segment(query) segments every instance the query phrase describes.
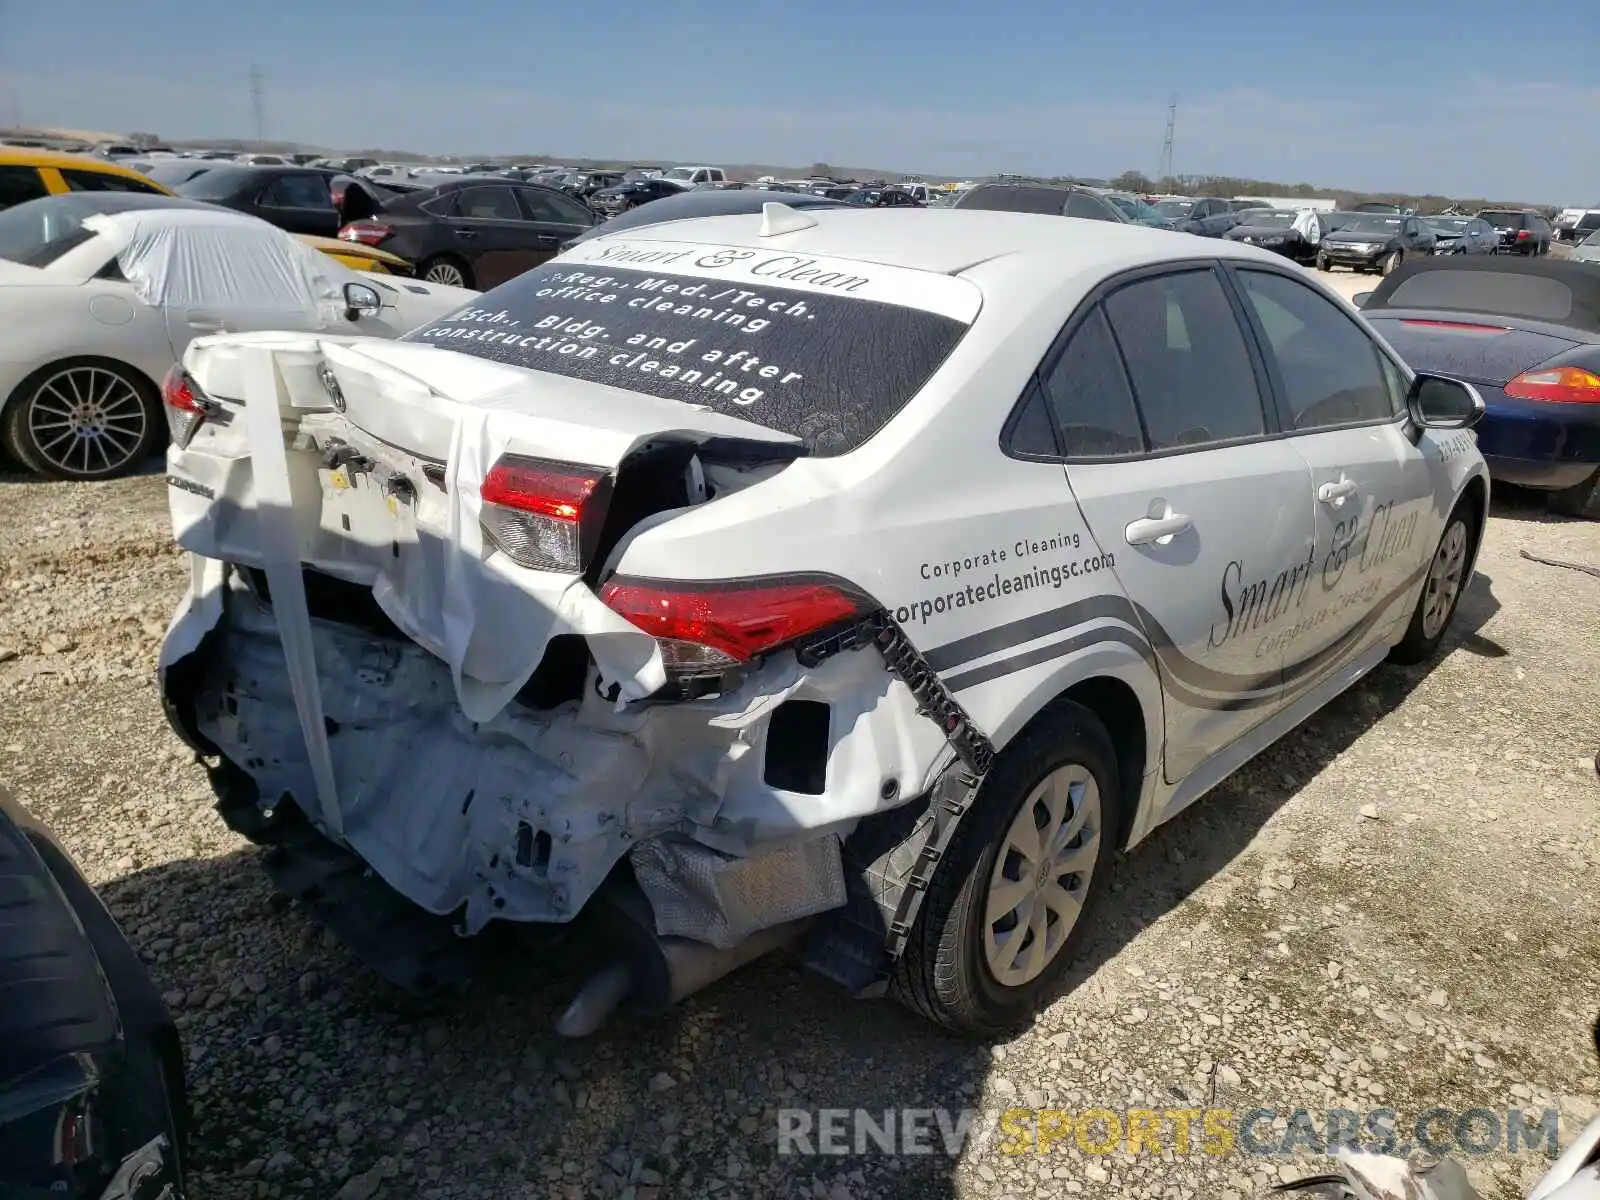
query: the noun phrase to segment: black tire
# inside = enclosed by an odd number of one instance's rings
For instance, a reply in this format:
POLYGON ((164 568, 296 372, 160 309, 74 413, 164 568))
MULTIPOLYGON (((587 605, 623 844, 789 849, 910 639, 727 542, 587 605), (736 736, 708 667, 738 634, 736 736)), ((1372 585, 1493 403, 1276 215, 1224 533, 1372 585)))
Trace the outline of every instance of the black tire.
POLYGON ((1393 273, 1404 262, 1404 252, 1400 250, 1394 250, 1381 261, 1378 266, 1378 273, 1383 276, 1387 276, 1393 273))
POLYGON ((416 270, 417 278, 424 281, 469 288, 475 287, 473 271, 466 261, 452 254, 439 254, 426 259, 416 270), (459 284, 452 283, 447 279, 431 279, 431 275, 436 269, 453 270, 458 274, 461 280, 459 284))
POLYGON ((1316 256, 1315 263, 1318 270, 1332 273, 1333 268, 1332 265, 1326 255, 1320 253, 1316 256))
POLYGON ((1405 665, 1422 663, 1433 655, 1450 627, 1470 579, 1467 572, 1478 539, 1481 517, 1471 499, 1462 498, 1447 520, 1439 542, 1424 571, 1424 583, 1404 637, 1389 652, 1390 661, 1405 665), (1430 633, 1427 616, 1438 586, 1435 576, 1435 567, 1460 529, 1460 565, 1453 595, 1449 596, 1442 619, 1430 633))
POLYGON ((124 364, 104 359, 83 357, 59 360, 27 376, 6 401, 0 417, 0 437, 9 455, 28 471, 51 479, 69 481, 97 481, 117 478, 131 473, 154 454, 168 436, 159 390, 142 373, 124 364), (114 378, 132 392, 143 418, 142 430, 130 444, 132 450, 120 452, 98 466, 90 458, 82 468, 52 459, 46 450, 55 448, 47 442, 42 447, 31 419, 37 406, 50 400, 51 382, 68 372, 96 372, 114 378))
POLYGON ((938 1025, 965 1036, 990 1037, 1022 1024, 1051 993, 1090 923, 1098 897, 1104 889, 1121 821, 1117 756, 1106 728, 1090 710, 1065 700, 1045 710, 1001 752, 936 870, 918 919, 896 968, 891 992, 903 1004, 938 1025), (1049 775, 1067 765, 1083 767, 1093 779, 1099 794, 1099 842, 1078 917, 1060 947, 1038 975, 1018 987, 997 983, 984 955, 985 909, 996 861, 1024 802, 1049 775))
POLYGON ((1600 469, 1587 479, 1565 489, 1550 493, 1547 502, 1552 510, 1564 515, 1593 520, 1600 520, 1600 469))

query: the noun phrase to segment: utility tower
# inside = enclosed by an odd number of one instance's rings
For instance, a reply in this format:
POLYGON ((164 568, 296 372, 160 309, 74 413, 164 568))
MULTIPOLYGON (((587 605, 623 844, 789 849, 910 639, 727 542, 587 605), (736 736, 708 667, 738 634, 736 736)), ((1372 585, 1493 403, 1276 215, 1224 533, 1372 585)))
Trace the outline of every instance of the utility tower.
POLYGON ((256 147, 258 151, 262 149, 264 137, 263 77, 257 65, 252 63, 249 69, 249 84, 254 122, 256 147))
POLYGON ((1157 174, 1157 181, 1171 177, 1173 167, 1172 160, 1177 100, 1174 95, 1169 102, 1164 139, 1157 174))

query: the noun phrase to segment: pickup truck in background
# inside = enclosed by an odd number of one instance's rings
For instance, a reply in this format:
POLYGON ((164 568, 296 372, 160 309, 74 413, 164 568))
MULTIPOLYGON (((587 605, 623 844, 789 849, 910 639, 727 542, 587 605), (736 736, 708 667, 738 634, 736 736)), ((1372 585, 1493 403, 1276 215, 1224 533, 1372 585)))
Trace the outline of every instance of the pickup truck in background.
POLYGON ((666 171, 661 177, 666 181, 678 184, 686 189, 704 184, 724 185, 730 182, 722 168, 703 166, 677 166, 666 171))

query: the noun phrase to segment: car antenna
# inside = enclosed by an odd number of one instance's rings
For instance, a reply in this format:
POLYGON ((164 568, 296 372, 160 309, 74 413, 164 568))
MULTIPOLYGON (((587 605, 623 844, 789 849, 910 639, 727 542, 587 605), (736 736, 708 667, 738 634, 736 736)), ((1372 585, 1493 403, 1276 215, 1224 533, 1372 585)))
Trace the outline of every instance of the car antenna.
POLYGON ((765 202, 762 208, 762 224, 758 235, 767 237, 790 233, 814 227, 819 223, 815 218, 780 202, 765 202))

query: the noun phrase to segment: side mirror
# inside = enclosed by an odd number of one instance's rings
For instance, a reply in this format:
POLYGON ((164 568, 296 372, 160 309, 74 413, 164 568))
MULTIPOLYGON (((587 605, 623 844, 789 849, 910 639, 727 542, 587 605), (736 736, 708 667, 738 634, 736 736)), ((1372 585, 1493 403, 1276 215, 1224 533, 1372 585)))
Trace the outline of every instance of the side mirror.
POLYGON ((1422 428, 1463 429, 1472 427, 1480 420, 1485 410, 1483 398, 1471 384, 1439 376, 1418 374, 1415 378, 1407 397, 1407 406, 1413 421, 1422 428))
POLYGON ((370 286, 353 282, 344 284, 343 292, 346 308, 346 320, 355 321, 364 316, 375 316, 382 309, 382 301, 378 292, 370 286))
POLYGON ((1357 293, 1352 297, 1352 302, 1356 308, 1364 308, 1371 298, 1374 293, 1370 290, 1357 293))

